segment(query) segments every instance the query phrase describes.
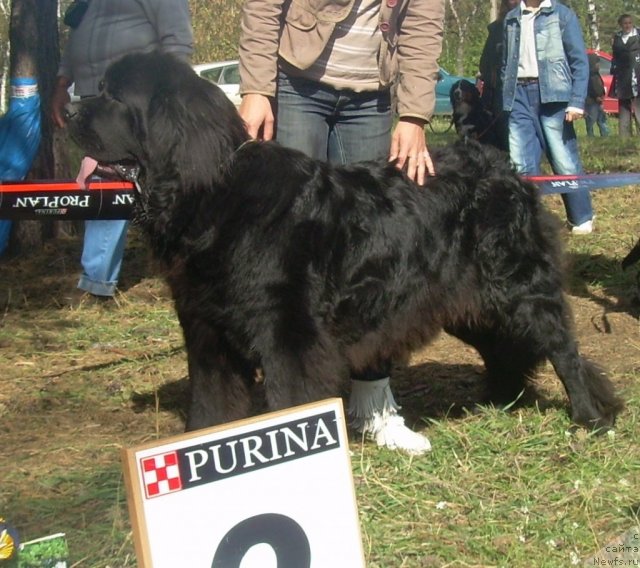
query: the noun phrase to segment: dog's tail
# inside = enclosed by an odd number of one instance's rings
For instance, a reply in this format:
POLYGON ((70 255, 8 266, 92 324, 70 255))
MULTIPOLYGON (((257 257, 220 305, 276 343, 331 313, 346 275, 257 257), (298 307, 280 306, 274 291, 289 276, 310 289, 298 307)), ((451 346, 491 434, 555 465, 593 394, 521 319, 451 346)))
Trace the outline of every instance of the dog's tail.
POLYGON ((621 265, 624 271, 625 270, 632 265, 640 260, 640 238, 632 249, 622 261, 621 265))

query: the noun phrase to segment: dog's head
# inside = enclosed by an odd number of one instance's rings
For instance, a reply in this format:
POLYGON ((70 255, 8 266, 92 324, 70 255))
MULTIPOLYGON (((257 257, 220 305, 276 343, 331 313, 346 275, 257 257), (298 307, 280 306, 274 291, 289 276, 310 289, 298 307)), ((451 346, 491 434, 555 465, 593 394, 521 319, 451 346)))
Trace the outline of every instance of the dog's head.
POLYGON ((473 106, 480 103, 480 93, 474 84, 467 80, 461 79, 453 84, 449 93, 451 105, 454 110, 464 103, 470 106, 473 106))
POLYGON ((177 178, 185 185, 211 184, 211 175, 220 169, 213 165, 222 163, 247 137, 243 124, 234 106, 217 86, 197 76, 189 64, 170 54, 154 52, 129 54, 112 64, 106 72, 99 95, 68 104, 65 109, 66 118, 71 136, 86 154, 102 163, 137 162, 149 177, 177 178))

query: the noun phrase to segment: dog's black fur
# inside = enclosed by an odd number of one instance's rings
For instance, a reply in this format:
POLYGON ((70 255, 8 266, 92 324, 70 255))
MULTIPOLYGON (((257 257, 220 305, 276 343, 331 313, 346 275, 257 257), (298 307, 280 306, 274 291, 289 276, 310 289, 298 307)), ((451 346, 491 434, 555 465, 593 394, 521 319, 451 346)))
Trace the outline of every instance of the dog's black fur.
POLYGON ((640 239, 639 239, 622 261, 621 264, 622 268, 625 270, 640 260, 640 239))
POLYGON ((358 370, 382 360, 404 360, 410 351, 430 342, 443 328, 477 348, 486 363, 490 399, 501 404, 515 400, 540 363, 550 359, 569 396, 574 422, 593 429, 611 426, 621 405, 604 373, 579 355, 572 330, 572 318, 562 291, 561 256, 554 222, 540 205, 535 188, 515 175, 500 153, 473 143, 459 143, 432 152, 437 174, 420 188, 384 160, 336 168, 274 143, 249 142, 237 111, 218 88, 195 75, 188 65, 161 53, 125 56, 108 69, 102 94, 67 106, 70 133, 87 154, 105 163, 132 159, 141 165, 136 218, 148 234, 156 255, 163 260, 185 338, 192 395, 186 428, 194 429, 248 416, 256 368, 262 368, 268 409, 279 409, 338 394, 351 369, 358 370))
MULTIPOLYGON (((626 270, 632 266, 640 260, 640 238, 622 261, 621 264, 623 270, 626 270)), ((640 305, 640 272, 636 272, 636 288, 634 292, 632 300, 635 305, 640 305)))
POLYGON ((480 93, 475 85, 466 79, 461 79, 453 84, 449 93, 452 110, 452 121, 458 135, 464 139, 472 139, 484 144, 488 144, 504 150, 497 134, 496 121, 492 113, 485 108, 482 102, 480 93))

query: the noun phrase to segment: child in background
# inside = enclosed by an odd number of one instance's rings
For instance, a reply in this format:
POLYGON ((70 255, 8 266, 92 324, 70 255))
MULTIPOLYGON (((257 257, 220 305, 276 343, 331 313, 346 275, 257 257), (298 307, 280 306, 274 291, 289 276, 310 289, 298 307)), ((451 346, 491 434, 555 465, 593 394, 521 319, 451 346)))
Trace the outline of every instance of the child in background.
POLYGON ((585 103, 585 119, 587 136, 594 137, 594 125, 597 124, 601 136, 605 137, 609 135, 609 131, 607 123, 607 118, 603 108, 603 101, 606 93, 603 80, 600 74, 598 54, 592 53, 588 54, 589 66, 589 78, 587 96, 585 103))

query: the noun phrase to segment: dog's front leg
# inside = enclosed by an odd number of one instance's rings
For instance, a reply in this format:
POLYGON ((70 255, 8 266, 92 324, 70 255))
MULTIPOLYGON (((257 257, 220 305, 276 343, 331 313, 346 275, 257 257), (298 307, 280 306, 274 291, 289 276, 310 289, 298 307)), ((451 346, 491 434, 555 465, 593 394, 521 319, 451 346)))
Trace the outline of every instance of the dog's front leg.
POLYGON ((320 400, 329 397, 338 396, 348 377, 348 368, 344 357, 329 334, 323 330, 313 329, 304 337, 290 328, 282 329, 269 329, 265 326, 266 331, 258 342, 261 346, 261 360, 263 365, 266 400, 269 410, 277 410, 320 400))
POLYGON ((254 381, 250 368, 233 352, 225 346, 225 342, 206 323, 197 321, 183 324, 183 328, 188 359, 190 390, 190 402, 185 429, 189 431, 248 417, 251 411, 251 399, 250 386, 254 381))

